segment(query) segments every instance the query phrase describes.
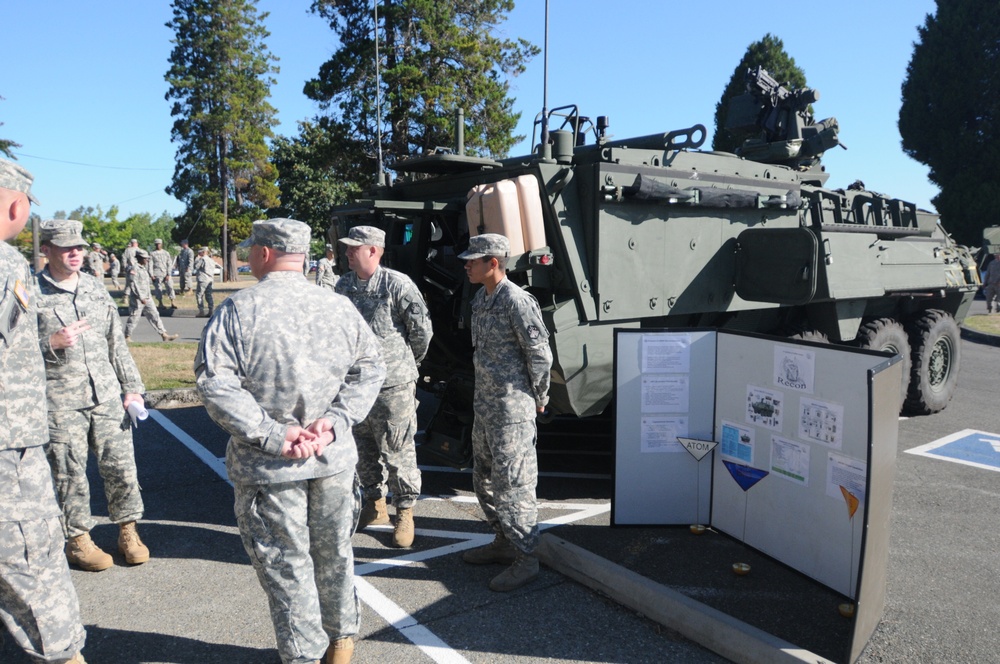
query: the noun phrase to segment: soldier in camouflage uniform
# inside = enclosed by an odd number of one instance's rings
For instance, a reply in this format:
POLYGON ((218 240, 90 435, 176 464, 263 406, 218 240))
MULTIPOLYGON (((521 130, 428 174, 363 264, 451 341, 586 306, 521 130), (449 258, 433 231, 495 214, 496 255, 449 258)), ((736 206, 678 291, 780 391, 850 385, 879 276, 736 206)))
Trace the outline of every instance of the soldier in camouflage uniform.
POLYGON ((173 259, 169 252, 163 249, 163 239, 154 239, 156 249, 151 253, 150 266, 150 274, 152 279, 153 289, 159 308, 163 307, 163 296, 165 291, 169 299, 171 308, 176 310, 174 289, 172 284, 171 269, 173 259))
POLYGON ((171 341, 178 338, 178 334, 169 334, 164 327, 157 310, 153 303, 152 294, 150 289, 151 279, 146 266, 150 256, 145 250, 137 249, 135 266, 131 272, 131 279, 127 287, 127 293, 129 301, 129 316, 126 322, 124 333, 126 341, 130 341, 132 333, 137 325, 140 315, 145 317, 159 334, 164 341, 171 341))
POLYGON ((196 285, 196 298, 199 316, 212 316, 214 309, 213 289, 214 281, 214 262, 208 255, 208 247, 201 247, 198 252, 198 257, 194 260, 193 269, 196 285), (207 315, 205 309, 206 304, 208 309, 207 315))
POLYGON ((327 243, 326 247, 325 256, 317 261, 316 280, 316 284, 327 288, 334 289, 338 280, 337 274, 335 270, 336 264, 334 249, 333 245, 327 243))
POLYGON ((470 283, 484 285, 471 300, 475 379, 473 442, 474 465, 473 480, 477 498, 496 536, 492 544, 464 552, 463 559, 471 564, 511 563, 511 567, 490 581, 490 589, 503 592, 523 586, 538 576, 538 560, 533 554, 538 540, 536 495, 537 469, 535 416, 547 405, 552 360, 547 331, 536 299, 506 278, 505 269, 509 254, 509 243, 506 237, 495 233, 471 237, 468 250, 458 256, 466 262, 466 270, 470 283))
POLYGON ((189 241, 186 239, 181 239, 181 249, 176 259, 176 265, 179 275, 179 288, 181 295, 191 290, 192 274, 193 265, 195 258, 193 250, 189 246, 189 241))
POLYGON ((110 265, 109 269, 112 284, 115 289, 120 289, 121 285, 118 278, 121 270, 121 263, 114 253, 109 253, 109 260, 110 265))
POLYGON ((386 380, 368 417, 353 430, 359 453, 358 471, 363 493, 364 502, 358 527, 389 523, 386 505, 387 490, 391 488, 396 514, 393 542, 399 548, 411 547, 414 537, 413 508, 420 494, 421 478, 417 463, 414 436, 417 429, 415 389, 418 372, 417 367, 427 353, 432 333, 430 317, 420 292, 409 276, 379 265, 384 249, 385 232, 369 225, 350 229, 349 236, 338 241, 346 245, 350 271, 337 281, 336 291, 351 300, 379 339, 387 368, 386 380))
POLYGON ((125 276, 125 296, 127 300, 127 292, 130 286, 133 272, 137 264, 136 255, 139 250, 138 245, 138 240, 134 238, 130 240, 129 244, 122 253, 122 265, 125 276))
POLYGON ((99 243, 95 242, 92 245, 92 250, 86 256, 87 272, 101 281, 103 286, 104 272, 104 256, 99 243))
POLYGON ((983 281, 983 290, 986 301, 987 309, 987 313, 993 313, 995 304, 998 312, 1000 312, 1000 305, 997 301, 1000 296, 1000 253, 997 253, 987 267, 983 281))
POLYGON ((46 450, 63 516, 63 526, 67 540, 66 553, 70 563, 90 572, 111 568, 114 559, 93 542, 89 533, 95 523, 90 511, 90 490, 86 473, 88 447, 95 455, 102 478, 112 522, 119 524, 118 548, 129 564, 140 564, 149 560, 149 551, 139 537, 135 522, 142 517, 144 509, 139 486, 127 409, 131 402, 143 407, 143 383, 124 339, 116 304, 98 279, 81 272, 85 247, 80 221, 57 220, 41 222, 41 250, 48 260, 48 265, 36 278, 39 293, 36 307, 41 348, 45 364, 50 442, 46 450))
POLYGON ((34 662, 85 664, 81 653, 86 635, 80 619, 78 598, 61 548, 64 540, 49 467, 45 459, 44 445, 48 438, 45 404, 43 360, 40 356, 29 265, 18 251, 6 243, 20 232, 29 218, 31 201, 37 203, 29 191, 33 177, 24 168, 0 158, 0 496, 0 617, 9 635, 34 662))
POLYGON ((254 222, 251 237, 242 244, 250 246, 249 263, 258 283, 238 292, 222 303, 204 329, 195 364, 198 391, 212 419, 230 434, 226 457, 227 472, 234 486, 236 516, 243 543, 269 600, 281 662, 342 664, 350 661, 361 616, 354 585, 352 539, 360 504, 355 469, 357 456, 351 428, 362 421, 376 398, 385 374, 377 339, 347 299, 309 283, 300 268, 311 237, 307 224, 285 218, 254 222))

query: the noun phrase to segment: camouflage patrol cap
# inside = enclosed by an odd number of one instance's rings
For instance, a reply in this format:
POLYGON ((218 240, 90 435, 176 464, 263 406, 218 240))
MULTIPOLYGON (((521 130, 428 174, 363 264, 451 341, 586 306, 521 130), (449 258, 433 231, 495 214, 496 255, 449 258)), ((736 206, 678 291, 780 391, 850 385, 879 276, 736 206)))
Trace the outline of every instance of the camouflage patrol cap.
POLYGON ((138 258, 149 259, 150 255, 148 252, 143 249, 137 249, 135 254, 136 258, 138 258))
POLYGON ((83 223, 75 220, 47 220, 40 223, 40 242, 46 243, 63 248, 80 247, 85 247, 89 244, 82 236, 83 223))
POLYGON ((31 187, 34 177, 28 170, 23 167, 8 160, 0 158, 0 188, 6 189, 26 194, 30 202, 39 206, 39 201, 35 198, 31 192, 31 187))
POLYGON ((325 247, 326 251, 333 251, 334 249, 334 248, 332 244, 326 244, 325 247))
POLYGON ((93 242, 91 245, 93 248, 100 249, 101 247, 100 243, 96 242, 93 242))
POLYGON ((163 244, 163 240, 159 238, 155 239, 154 240, 154 244, 163 244))
POLYGON ((338 241, 350 246, 366 246, 385 247, 385 232, 378 228, 371 226, 357 226, 350 229, 347 237, 338 241))
POLYGON ((486 257, 508 257, 510 252, 510 245, 508 240, 504 235, 490 233, 470 237, 468 249, 464 252, 458 255, 458 259, 467 260, 486 257))
POLYGON ((255 245, 264 246, 288 253, 299 254, 308 253, 311 237, 310 229, 308 225, 300 221, 284 218, 271 219, 254 221, 251 235, 238 246, 243 247, 249 247, 255 245))

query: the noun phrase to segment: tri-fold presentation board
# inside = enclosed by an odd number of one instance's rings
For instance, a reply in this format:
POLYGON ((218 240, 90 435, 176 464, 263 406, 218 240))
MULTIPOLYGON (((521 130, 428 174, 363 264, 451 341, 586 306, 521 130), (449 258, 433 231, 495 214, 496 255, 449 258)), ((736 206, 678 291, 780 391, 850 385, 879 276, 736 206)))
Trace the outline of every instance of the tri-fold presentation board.
POLYGON ((615 465, 611 525, 663 525, 708 524, 852 599, 856 604, 854 645, 862 648, 882 615, 892 487, 895 463, 902 374, 899 358, 872 351, 746 333, 700 329, 662 331, 623 329, 615 330, 615 465))

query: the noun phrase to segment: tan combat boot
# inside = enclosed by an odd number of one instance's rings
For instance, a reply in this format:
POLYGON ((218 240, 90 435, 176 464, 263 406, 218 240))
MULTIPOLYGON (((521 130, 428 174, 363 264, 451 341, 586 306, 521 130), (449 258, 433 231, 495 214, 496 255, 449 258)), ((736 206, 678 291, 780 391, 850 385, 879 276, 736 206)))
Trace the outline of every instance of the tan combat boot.
POLYGON ((464 551, 462 557, 466 563, 475 564, 510 564, 514 562, 516 557, 516 548, 501 534, 497 534, 492 542, 484 546, 464 551))
POLYGON ((539 560, 535 557, 517 550, 513 564, 506 570, 491 580, 489 584, 490 589, 499 592, 506 592, 514 590, 523 586, 535 579, 539 573, 539 560))
POLYGON ((66 664, 87 664, 81 652, 78 652, 72 659, 67 660, 66 664))
POLYGON ((323 664, 348 664, 352 658, 354 647, 354 643, 352 637, 344 637, 331 642, 324 659, 323 664))
POLYGON ((69 539, 66 546, 66 553, 68 562, 86 571, 102 571, 113 566, 113 560, 112 556, 100 549, 92 540, 88 532, 69 539))
POLYGON ((179 334, 175 334, 163 333, 161 336, 163 340, 168 342, 177 339, 179 336, 179 334))
POLYGON ((121 524, 118 545, 119 551, 125 555, 127 564, 136 565, 147 562, 151 556, 149 550, 142 542, 137 531, 136 524, 134 521, 121 524))
POLYGON ((366 500, 361 510, 359 518, 358 529, 361 529, 371 525, 384 525, 390 522, 389 516, 387 512, 386 501, 383 497, 375 501, 370 501, 366 500))
POLYGON ((393 538, 393 545, 399 548, 409 548, 412 544, 414 540, 414 533, 413 512, 412 508, 399 508, 397 510, 393 538))

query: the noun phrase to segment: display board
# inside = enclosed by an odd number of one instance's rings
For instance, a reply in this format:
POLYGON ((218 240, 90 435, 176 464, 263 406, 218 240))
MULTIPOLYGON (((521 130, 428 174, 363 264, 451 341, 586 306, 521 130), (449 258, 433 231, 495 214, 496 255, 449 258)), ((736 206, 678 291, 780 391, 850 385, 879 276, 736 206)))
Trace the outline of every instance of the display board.
POLYGON ((616 447, 612 515, 612 525, 657 525, 706 523, 849 597, 857 599, 866 537, 874 552, 888 544, 888 505, 880 504, 871 509, 869 493, 889 502, 895 453, 901 364, 883 353, 744 333, 697 330, 615 330, 616 447), (873 467, 872 446, 877 446, 881 462, 873 467))
MULTIPOLYGON (((831 345, 792 343, 759 337, 720 334, 717 340, 717 366, 727 368, 717 372, 715 433, 719 444, 714 464, 712 527, 738 539, 847 596, 856 598, 869 485, 869 452, 874 417, 888 415, 895 424, 901 376, 881 354, 854 351, 831 345), (887 385, 896 394, 895 403, 883 403, 892 396, 873 390, 875 383, 887 385), (875 397, 884 402, 875 409, 875 397)), ((876 443, 896 450, 895 436, 876 443)))
POLYGON ((616 335, 615 391, 617 404, 615 470, 611 520, 613 525, 708 524, 710 517, 712 457, 709 453, 697 459, 677 438, 713 440, 715 377, 716 331, 691 330, 675 334, 632 332, 616 335))

